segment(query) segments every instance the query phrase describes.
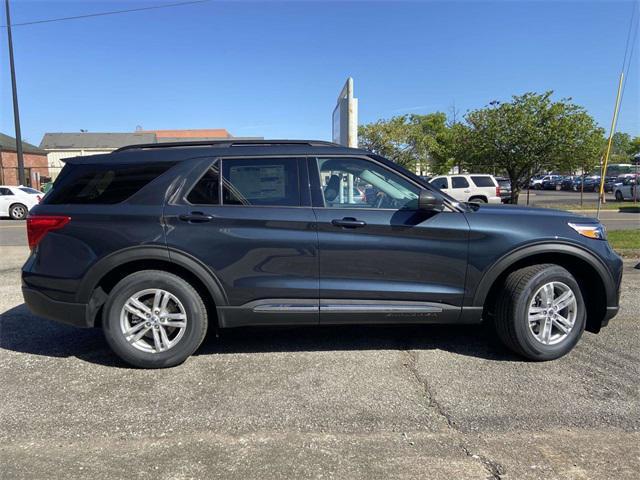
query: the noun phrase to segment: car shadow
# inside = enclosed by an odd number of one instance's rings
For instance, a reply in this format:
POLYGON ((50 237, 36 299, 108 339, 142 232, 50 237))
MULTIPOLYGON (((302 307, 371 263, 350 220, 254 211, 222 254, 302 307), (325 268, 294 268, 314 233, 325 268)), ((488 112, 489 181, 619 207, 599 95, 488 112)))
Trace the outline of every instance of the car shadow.
MULTIPOLYGON (((345 326, 255 327, 248 327, 211 332, 195 355, 219 355, 241 353, 295 352, 318 351, 417 350, 442 350, 457 354, 495 361, 521 361, 520 357, 513 354, 500 344, 487 327, 479 325, 350 325, 345 326)), ((102 365, 125 368, 129 368, 111 352, 100 329, 80 329, 31 315, 24 303, 7 311, 0 315, 0 348, 10 351, 52 357, 75 357, 85 361, 102 365)))

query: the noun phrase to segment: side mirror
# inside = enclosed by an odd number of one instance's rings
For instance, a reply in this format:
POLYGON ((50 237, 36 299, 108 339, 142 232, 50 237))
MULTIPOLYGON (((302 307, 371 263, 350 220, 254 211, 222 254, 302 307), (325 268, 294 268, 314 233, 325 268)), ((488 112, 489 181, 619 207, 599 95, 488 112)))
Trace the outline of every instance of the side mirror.
POLYGON ((440 212, 444 210, 444 205, 442 199, 430 191, 425 189, 420 191, 418 202, 418 210, 435 211, 440 212))

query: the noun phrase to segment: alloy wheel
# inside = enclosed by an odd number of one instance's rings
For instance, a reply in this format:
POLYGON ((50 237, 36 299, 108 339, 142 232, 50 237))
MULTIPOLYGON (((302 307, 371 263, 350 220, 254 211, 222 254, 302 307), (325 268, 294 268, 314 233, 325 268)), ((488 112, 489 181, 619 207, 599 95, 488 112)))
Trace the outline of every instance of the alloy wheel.
POLYGON ((178 298, 166 290, 158 289, 145 289, 129 297, 122 308, 120 316, 120 323, 121 331, 127 341, 136 349, 149 353, 158 353, 166 351, 177 345, 186 332, 187 320, 186 310, 178 298))
POLYGON ((564 283, 555 281, 547 283, 540 287, 533 296, 528 311, 528 326, 535 339, 545 345, 555 345, 566 339, 573 329, 577 316, 577 299, 572 289, 564 283))

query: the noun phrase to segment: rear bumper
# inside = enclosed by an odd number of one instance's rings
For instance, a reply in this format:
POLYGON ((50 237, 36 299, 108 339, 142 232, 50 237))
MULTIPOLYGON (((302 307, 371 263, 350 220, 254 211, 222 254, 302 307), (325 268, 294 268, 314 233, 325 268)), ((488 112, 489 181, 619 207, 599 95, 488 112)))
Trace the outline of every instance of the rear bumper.
POLYGON ((488 203, 491 204, 498 204, 502 203, 502 198, 498 196, 490 196, 492 197, 488 197, 488 203))
POLYGON ((87 305, 83 304, 64 302, 52 299, 39 291, 23 286, 22 291, 25 302, 31 312, 36 315, 45 318, 57 321, 71 326, 87 328, 92 326, 87 320, 87 305))

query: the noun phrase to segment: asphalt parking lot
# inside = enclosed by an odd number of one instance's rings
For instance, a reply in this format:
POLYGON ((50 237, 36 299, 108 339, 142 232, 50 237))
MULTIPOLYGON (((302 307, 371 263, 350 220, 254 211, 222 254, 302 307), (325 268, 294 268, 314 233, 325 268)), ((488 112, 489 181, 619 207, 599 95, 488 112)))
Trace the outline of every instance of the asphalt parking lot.
POLYGON ((2 478, 148 478, 171 479, 202 478, 246 479, 250 478, 445 479, 455 478, 552 479, 637 479, 640 468, 640 330, 638 326, 640 271, 627 261, 622 294, 622 311, 600 335, 586 334, 570 356, 548 363, 526 363, 504 350, 483 327, 372 327, 248 329, 225 332, 220 338, 210 334, 198 353, 178 368, 156 371, 129 369, 111 355, 99 330, 74 329, 32 316, 22 303, 19 285, 19 268, 27 253, 25 247, 0 247, 0 362, 3 387, 0 391, 0 451, 2 478))

